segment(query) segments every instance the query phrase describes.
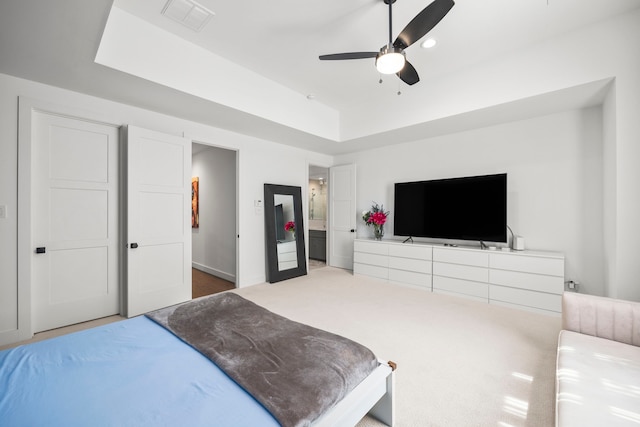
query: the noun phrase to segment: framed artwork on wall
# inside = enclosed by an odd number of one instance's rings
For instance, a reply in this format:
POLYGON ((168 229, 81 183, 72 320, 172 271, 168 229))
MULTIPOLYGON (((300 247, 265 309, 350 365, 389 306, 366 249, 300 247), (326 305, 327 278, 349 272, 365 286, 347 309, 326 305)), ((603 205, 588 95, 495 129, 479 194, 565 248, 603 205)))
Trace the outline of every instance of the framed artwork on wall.
POLYGON ((199 177, 192 177, 192 219, 191 217, 192 228, 199 228, 199 177))

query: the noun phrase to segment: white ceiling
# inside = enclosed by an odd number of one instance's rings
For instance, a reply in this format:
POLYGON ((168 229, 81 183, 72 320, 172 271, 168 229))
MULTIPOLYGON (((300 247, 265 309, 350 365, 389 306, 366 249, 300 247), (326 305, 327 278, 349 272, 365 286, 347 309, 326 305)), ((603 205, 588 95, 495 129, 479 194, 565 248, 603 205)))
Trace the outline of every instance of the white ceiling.
MULTIPOLYGON (((386 42, 388 9, 382 0, 325 0, 321 2, 244 0, 240 1, 199 0, 200 4, 214 11, 215 15, 203 30, 197 33, 161 15, 167 0, 114 0, 113 5, 305 96, 313 93, 315 101, 338 111, 388 103, 392 98, 396 108, 403 108, 396 92, 420 91, 419 84, 407 87, 394 76, 386 77, 381 85, 372 59, 348 61, 318 61, 318 55, 351 51, 375 51, 386 42)), ((391 138, 393 131, 354 139, 348 146, 207 100, 96 64, 94 60, 112 4, 111 0, 3 0, 0 4, 0 72, 146 108, 255 136, 322 152, 333 153, 351 151, 372 143, 382 145, 391 138)), ((505 55, 576 29, 640 7, 640 0, 457 0, 453 9, 429 35, 439 40, 433 50, 420 49, 418 42, 407 50, 407 57, 417 70, 423 82, 505 55)), ((430 0, 399 0, 393 5, 394 37, 430 0)), ((596 99, 577 92, 574 100, 558 95, 562 108, 596 99)), ((455 130, 455 125, 440 126, 413 126, 423 135, 455 130)), ((486 113, 468 122, 476 126, 492 124, 491 114, 486 113)), ((412 138, 416 134, 398 128, 396 142, 412 138)), ((522 110, 537 108, 528 102, 521 102, 522 110)))
MULTIPOLYGON (((317 100, 339 110, 380 100, 380 95, 412 90, 393 76, 384 78, 384 84, 380 85, 374 59, 346 61, 319 61, 318 56, 323 54, 358 51, 378 51, 388 40, 388 6, 381 0, 330 0, 318 1, 282 0, 275 2, 260 0, 227 1, 215 0, 196 0, 215 14, 203 30, 197 33, 160 14, 168 0, 115 0, 114 5, 147 21, 301 93, 315 95, 317 100)), ((407 57, 417 70, 422 80, 431 79, 519 49, 639 7, 639 0, 456 0, 456 4, 447 15, 425 38, 433 37, 440 43, 430 51, 420 47, 419 42, 407 49, 407 57)), ((393 6, 393 39, 431 0, 399 0, 393 6)))

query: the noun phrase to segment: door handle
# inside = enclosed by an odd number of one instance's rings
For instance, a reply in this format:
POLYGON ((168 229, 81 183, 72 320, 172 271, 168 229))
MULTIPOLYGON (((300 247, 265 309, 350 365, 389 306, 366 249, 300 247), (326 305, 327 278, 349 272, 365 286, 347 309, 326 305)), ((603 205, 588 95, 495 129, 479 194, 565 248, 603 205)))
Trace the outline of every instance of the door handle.
POLYGON ((35 251, 36 254, 42 254, 46 253, 46 247, 37 247, 35 251))
POLYGON ((138 243, 131 243, 130 246, 131 250, 132 249, 138 248, 138 243))

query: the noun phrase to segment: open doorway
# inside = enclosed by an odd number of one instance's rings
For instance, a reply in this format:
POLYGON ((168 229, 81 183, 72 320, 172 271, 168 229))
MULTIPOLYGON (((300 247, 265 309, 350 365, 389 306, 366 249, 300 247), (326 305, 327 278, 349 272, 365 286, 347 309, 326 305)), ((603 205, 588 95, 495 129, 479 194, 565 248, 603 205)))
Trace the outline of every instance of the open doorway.
POLYGON ((309 166, 308 211, 309 237, 309 269, 321 268, 327 265, 327 233, 328 211, 328 180, 329 170, 328 168, 311 165, 309 166))
POLYGON ((195 298, 236 288, 237 255, 236 222, 237 215, 236 208, 236 180, 237 172, 236 151, 197 143, 192 143, 192 297, 195 298))

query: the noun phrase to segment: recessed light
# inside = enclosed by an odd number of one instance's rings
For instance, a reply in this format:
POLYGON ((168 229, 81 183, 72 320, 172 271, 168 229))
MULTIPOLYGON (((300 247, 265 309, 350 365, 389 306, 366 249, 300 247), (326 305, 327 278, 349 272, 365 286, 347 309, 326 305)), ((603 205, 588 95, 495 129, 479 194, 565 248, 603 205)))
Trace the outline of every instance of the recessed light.
POLYGON ((314 100, 316 97, 316 95, 314 94, 309 94, 306 96, 308 100, 314 100))
POLYGON ((425 39, 421 45, 421 47, 426 49, 433 48, 437 43, 437 41, 435 39, 431 38, 427 38, 426 41, 425 39))

